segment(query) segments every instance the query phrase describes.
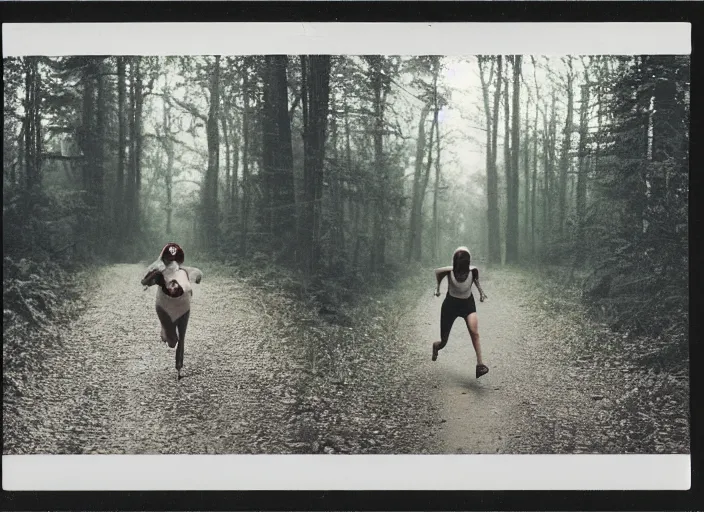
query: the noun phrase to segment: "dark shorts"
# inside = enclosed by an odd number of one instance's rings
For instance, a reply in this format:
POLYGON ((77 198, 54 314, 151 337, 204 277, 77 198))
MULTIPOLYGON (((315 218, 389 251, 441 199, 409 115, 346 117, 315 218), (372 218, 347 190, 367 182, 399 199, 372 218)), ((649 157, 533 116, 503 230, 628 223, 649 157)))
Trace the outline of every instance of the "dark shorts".
POLYGON ((476 307, 473 295, 466 299, 455 298, 447 294, 443 302, 441 312, 441 339, 446 340, 449 335, 450 331, 455 320, 459 317, 464 319, 472 313, 476 313, 476 307))

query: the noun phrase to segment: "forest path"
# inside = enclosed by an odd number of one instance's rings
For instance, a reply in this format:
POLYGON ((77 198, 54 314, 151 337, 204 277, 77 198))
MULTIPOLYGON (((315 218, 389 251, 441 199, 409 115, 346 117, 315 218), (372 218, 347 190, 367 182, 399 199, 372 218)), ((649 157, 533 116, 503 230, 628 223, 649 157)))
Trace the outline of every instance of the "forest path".
POLYGON ((215 269, 206 272, 201 285, 196 285, 186 340, 183 380, 176 382, 175 353, 160 340, 153 288, 144 292, 139 282, 145 267, 139 265, 114 265, 99 270, 95 279, 99 285, 85 292, 89 306, 65 330, 61 344, 45 345, 42 369, 28 375, 18 396, 3 400, 3 454, 157 453, 608 453, 689 453, 687 379, 642 367, 617 335, 584 318, 582 306, 569 308, 537 286, 536 277, 518 269, 489 269, 482 274, 482 285, 490 299, 477 303, 483 357, 491 372, 476 380, 475 356, 465 324, 457 319, 446 347, 432 363, 431 343, 438 339, 442 297, 433 297, 432 274, 427 286, 420 283, 365 297, 347 314, 358 321, 345 326, 326 323, 307 304, 252 285, 215 269))
POLYGON ((489 298, 480 303, 478 291, 474 290, 483 360, 491 371, 479 379, 475 377, 476 357, 465 322, 459 318, 455 321, 446 347, 440 351, 437 361, 431 362, 431 342, 439 340, 439 319, 447 282, 441 286, 442 296, 435 298, 430 288, 409 316, 408 323, 415 351, 423 355, 422 371, 432 380, 441 416, 433 451, 437 453, 521 453, 521 437, 536 434, 551 436, 552 432, 533 432, 533 426, 526 422, 525 408, 532 405, 539 413, 563 405, 575 410, 591 410, 594 406, 589 396, 579 392, 565 393, 564 385, 554 388, 555 382, 563 380, 559 376, 569 374, 566 362, 543 358, 550 344, 559 344, 561 340, 552 338, 541 321, 540 306, 534 303, 530 278, 520 271, 500 270, 486 272, 481 279, 483 287, 489 298))
POLYGON ((154 309, 155 287, 144 292, 139 283, 144 271, 143 265, 112 265, 100 270, 97 279, 100 284, 86 310, 67 331, 61 345, 47 349, 44 370, 30 376, 13 414, 5 414, 4 453, 256 453, 286 450, 282 446, 287 438, 286 425, 280 421, 292 401, 288 398, 292 390, 285 371, 286 347, 274 333, 270 317, 262 312, 254 291, 235 279, 206 274, 201 284, 195 286, 190 320, 186 334, 183 378, 177 383, 175 365, 175 349, 170 349, 160 340, 159 323, 154 309))
POLYGON ((657 341, 648 338, 631 341, 587 315, 579 301, 570 303, 564 290, 555 287, 551 290, 525 270, 498 268, 486 270, 480 279, 489 299, 482 303, 475 292, 483 359, 491 371, 480 379, 475 378, 476 358, 465 323, 459 319, 455 322, 448 343, 435 362, 431 362, 431 342, 439 339, 439 319, 443 297, 434 298, 431 285, 406 317, 408 350, 420 361, 417 378, 434 388, 439 420, 433 423, 435 444, 430 450, 440 453, 689 453, 687 375, 669 373, 666 360, 655 363, 640 359, 669 339, 657 341))

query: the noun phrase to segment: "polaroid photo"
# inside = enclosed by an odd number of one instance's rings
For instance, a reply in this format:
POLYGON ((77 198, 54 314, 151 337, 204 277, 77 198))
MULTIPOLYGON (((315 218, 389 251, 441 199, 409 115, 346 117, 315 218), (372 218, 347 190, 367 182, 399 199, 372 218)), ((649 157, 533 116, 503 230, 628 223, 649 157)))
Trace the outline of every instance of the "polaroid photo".
POLYGON ((3 25, 3 490, 681 490, 690 488, 688 216, 691 26, 686 23, 13 23, 3 25))

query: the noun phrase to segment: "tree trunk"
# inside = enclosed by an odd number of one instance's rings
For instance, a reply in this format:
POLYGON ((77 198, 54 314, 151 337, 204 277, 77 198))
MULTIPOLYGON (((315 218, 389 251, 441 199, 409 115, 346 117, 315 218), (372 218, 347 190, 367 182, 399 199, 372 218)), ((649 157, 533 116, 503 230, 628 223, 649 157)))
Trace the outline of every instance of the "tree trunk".
POLYGON ((267 55, 265 59, 265 67, 263 97, 264 104, 262 153, 265 178, 265 189, 268 199, 266 206, 266 221, 274 235, 283 242, 284 248, 290 245, 295 225, 296 211, 295 202, 292 148, 290 120, 288 109, 287 55, 267 55))
POLYGON ((523 222, 523 241, 521 245, 524 255, 529 244, 530 202, 530 157, 529 116, 530 100, 526 105, 526 110, 524 120, 524 127, 523 159, 523 171, 524 176, 523 181, 524 185, 523 190, 524 194, 523 201, 524 205, 523 222))
POLYGON ((353 179, 352 153, 351 148, 351 131, 349 121, 349 107, 347 102, 347 98, 344 99, 345 111, 345 165, 348 178, 353 182, 349 195, 349 201, 352 219, 352 231, 354 246, 352 261, 352 268, 356 270, 359 262, 360 238, 359 228, 360 222, 360 199, 358 191, 358 184, 356 179, 353 179))
POLYGON ((419 194, 419 228, 416 240, 416 246, 415 261, 421 261, 422 257, 422 231, 423 207, 425 199, 427 187, 429 182, 430 174, 432 168, 434 136, 438 119, 438 112, 434 108, 429 140, 427 148, 428 152, 428 157, 425 171, 419 194))
POLYGON ((578 157, 578 169, 576 197, 577 235, 576 239, 581 242, 583 236, 584 222, 586 215, 587 170, 588 169, 586 160, 587 154, 588 123, 589 85, 589 77, 588 70, 584 70, 585 84, 581 86, 580 109, 580 133, 578 157))
POLYGON ((304 270, 308 276, 312 276, 320 261, 321 243, 320 235, 321 217, 321 201, 322 197, 326 131, 329 106, 330 56, 311 55, 301 57, 304 69, 308 68, 305 75, 307 100, 304 106, 308 113, 304 116, 304 139, 305 143, 304 166, 304 180, 306 221, 304 225, 303 247, 306 255, 304 270))
POLYGON ((560 160, 560 166, 558 208, 558 233, 562 236, 564 233, 564 228, 566 217, 567 195, 567 181, 569 165, 569 152, 571 145, 571 136, 573 121, 573 87, 572 58, 568 56, 568 62, 569 70, 567 76, 567 115, 565 123, 560 160))
POLYGON ((39 73, 38 58, 34 58, 32 63, 33 69, 33 96, 34 146, 34 182, 37 187, 41 187, 42 181, 42 136, 41 113, 40 107, 41 105, 41 77, 39 73))
POLYGON ((553 183, 556 142, 556 93, 554 89, 552 91, 550 126, 549 149, 547 156, 548 156, 546 184, 547 210, 547 219, 546 236, 551 235, 554 222, 554 183, 553 183))
POLYGON ((208 117, 206 125, 208 153, 208 164, 204 181, 202 201, 202 227, 201 234, 204 247, 208 249, 214 249, 219 239, 218 179, 219 175, 219 152, 220 148, 219 133, 219 124, 218 120, 220 107, 220 56, 215 56, 210 77, 210 101, 208 117))
POLYGON ((117 166, 115 196, 114 219, 116 230, 115 236, 118 243, 124 243, 125 240, 124 231, 126 225, 124 217, 125 198, 124 193, 125 169, 126 133, 126 105, 125 101, 126 93, 125 57, 117 56, 117 63, 118 85, 118 127, 117 166))
MULTIPOLYGON (((93 177, 94 184, 93 191, 95 198, 94 202, 101 220, 104 212, 104 185, 105 163, 105 147, 107 140, 107 113, 106 88, 104 73, 104 63, 98 60, 97 65, 97 96, 96 119, 96 135, 95 158, 95 165, 93 177)), ((100 229, 97 233, 102 234, 104 230, 100 229)))
POLYGON ((83 188, 86 192, 87 201, 90 206, 94 206, 93 181, 92 174, 96 164, 95 151, 95 103, 94 96, 95 88, 94 83, 95 69, 93 59, 89 57, 84 68, 83 76, 82 121, 80 143, 83 154, 82 182, 83 188))
POLYGON ((518 167, 519 163, 520 145, 520 82, 522 58, 519 54, 513 57, 513 92, 511 148, 510 187, 508 187, 509 196, 507 204, 506 262, 512 264, 518 263, 519 213, 519 171, 518 167))
POLYGON ((127 57, 130 71, 128 119, 128 133, 127 160, 128 164, 127 169, 127 177, 125 189, 125 216, 124 216, 126 235, 126 241, 130 247, 134 239, 134 233, 133 228, 136 221, 134 200, 135 198, 135 140, 136 136, 135 119, 135 57, 127 57))
POLYGON ((222 131, 222 138, 225 143, 225 175, 224 204, 224 209, 227 222, 230 222, 231 204, 231 143, 230 138, 231 134, 228 125, 227 119, 232 113, 225 103, 222 114, 219 119, 222 131))
POLYGON ((536 99, 535 108, 533 150, 533 167, 531 189, 531 256, 535 255, 536 222, 536 212, 537 208, 536 197, 537 184, 538 164, 538 121, 539 107, 538 103, 539 99, 539 93, 536 82, 536 99))
POLYGON ((38 67, 38 59, 34 57, 24 57, 25 79, 25 92, 24 109, 25 113, 23 125, 24 143, 25 185, 28 192, 41 185, 41 135, 40 90, 40 79, 38 67))
POLYGON ((344 224, 344 201, 342 195, 342 167, 340 163, 338 136, 337 110, 334 97, 331 93, 330 101, 332 106, 331 110, 333 114, 330 118, 330 129, 331 135, 330 146, 332 149, 332 160, 333 164, 329 178, 332 202, 331 206, 333 219, 331 229, 331 254, 335 260, 336 264, 340 266, 340 271, 344 271, 346 264, 346 258, 338 256, 345 253, 344 224))
MULTIPOLYGON (((34 88, 33 85, 34 81, 33 76, 33 65, 31 56, 24 59, 25 75, 25 87, 24 110, 23 128, 24 138, 24 176, 27 190, 31 190, 34 185, 34 162, 33 156, 34 152, 33 135, 33 121, 34 117, 33 112, 34 105, 33 92, 34 88)), ((85 96, 85 86, 84 88, 84 98, 85 96)), ((84 174, 86 167, 84 164, 84 174)))
POLYGON ((374 145, 374 165, 378 186, 374 192, 375 202, 372 221, 372 239, 370 255, 371 259, 370 266, 372 272, 380 270, 385 263, 386 205, 387 171, 383 153, 384 103, 382 99, 383 95, 384 81, 382 66, 382 57, 377 55, 368 58, 371 65, 372 76, 371 80, 374 97, 373 103, 374 115, 373 141, 374 145))
POLYGON ((247 256, 248 242, 249 212, 250 211, 251 195, 249 163, 249 132, 250 126, 249 83, 249 73, 248 64, 251 57, 245 57, 243 68, 243 104, 244 108, 242 122, 243 151, 242 155, 243 173, 243 188, 241 226, 241 241, 240 245, 243 257, 247 256))
POLYGON ((422 107, 418 131, 418 137, 416 143, 416 151, 415 168, 411 202, 411 207, 409 229, 409 236, 407 248, 407 261, 412 259, 418 261, 420 257, 417 250, 417 243, 421 236, 422 223, 421 220, 421 202, 420 193, 423 163, 425 154, 425 123, 430 110, 430 105, 427 104, 422 107))
POLYGON ((433 203, 433 244, 432 251, 433 259, 437 261, 439 247, 440 231, 438 211, 439 189, 441 173, 440 162, 440 141, 439 122, 438 118, 439 112, 437 82, 439 71, 439 58, 436 57, 434 80, 433 86, 434 88, 434 107, 435 129, 436 146, 435 175, 433 203))
POLYGON ((493 118, 491 122, 491 143, 489 161, 487 167, 487 190, 488 212, 488 259, 490 264, 501 264, 500 226, 500 218, 499 203, 497 159, 498 137, 498 125, 503 66, 502 60, 502 56, 498 55, 496 59, 497 76, 493 102, 493 118))
POLYGON ((504 226, 504 262, 508 256, 506 252, 509 242, 510 205, 512 198, 512 175, 511 140, 510 128, 511 124, 510 108, 509 69, 509 61, 507 58, 504 85, 505 89, 504 94, 504 143, 504 175, 506 194, 505 192, 506 203, 506 222, 504 226))
POLYGON ((166 221, 166 234, 171 237, 172 231, 173 197, 173 166, 175 157, 174 144, 172 137, 172 127, 171 106, 170 102, 166 99, 169 93, 165 90, 163 105, 163 122, 164 136, 162 139, 162 145, 166 154, 167 159, 165 173, 166 202, 165 208, 167 216, 166 221))
POLYGON ((237 123, 233 121, 231 128, 234 137, 233 140, 233 150, 231 175, 232 175, 229 192, 230 198, 230 211, 231 215, 236 217, 239 207, 239 175, 240 153, 241 121, 240 122, 240 128, 238 129, 237 123))
POLYGON ((141 65, 141 57, 135 57, 134 82, 135 93, 134 128, 133 136, 134 142, 134 176, 135 182, 133 192, 134 196, 132 201, 133 209, 133 232, 138 238, 141 233, 141 206, 140 199, 142 178, 141 173, 142 144, 143 87, 141 65))
MULTIPOLYGON (((284 55, 272 56, 274 85, 273 92, 275 101, 274 116, 278 145, 275 162, 276 168, 276 203, 277 209, 274 213, 274 218, 276 230, 275 235, 289 238, 294 234, 296 213, 293 166, 292 137, 288 103, 288 80, 287 75, 288 57, 284 55)), ((291 244, 293 240, 288 239, 286 244, 291 244)))
POLYGON ((276 186, 277 158, 277 137, 275 124, 276 110, 273 90, 275 86, 274 84, 272 56, 267 54, 263 59, 263 69, 261 73, 263 85, 262 92, 261 133, 262 137, 261 142, 261 157, 263 178, 261 182, 264 196, 263 207, 261 211, 262 223, 270 233, 274 234, 274 212, 276 208, 277 193, 273 190, 276 186))
POLYGON ((543 199, 541 241, 543 246, 545 246, 550 228, 549 220, 550 218, 550 190, 549 186, 550 182, 550 150, 551 144, 550 140, 551 134, 547 115, 543 113, 543 187, 543 199))

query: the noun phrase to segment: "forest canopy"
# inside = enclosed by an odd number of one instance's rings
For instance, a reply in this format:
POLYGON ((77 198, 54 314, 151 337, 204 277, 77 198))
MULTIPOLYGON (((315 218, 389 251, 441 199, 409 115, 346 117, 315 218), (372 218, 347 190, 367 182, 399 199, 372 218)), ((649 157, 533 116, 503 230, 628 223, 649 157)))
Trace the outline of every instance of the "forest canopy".
POLYGON ((225 55, 165 57, 135 56, 4 58, 3 220, 4 270, 15 269, 21 259, 37 262, 131 262, 154 257, 166 241, 177 241, 190 253, 237 262, 254 261, 284 266, 308 279, 333 276, 355 279, 395 272, 410 264, 446 264, 454 247, 467 244, 481 265, 560 266, 583 285, 585 298, 606 311, 615 327, 686 329, 688 304, 689 57, 667 56, 481 56, 463 57, 419 56, 225 55))

